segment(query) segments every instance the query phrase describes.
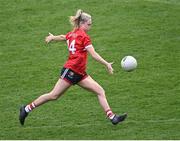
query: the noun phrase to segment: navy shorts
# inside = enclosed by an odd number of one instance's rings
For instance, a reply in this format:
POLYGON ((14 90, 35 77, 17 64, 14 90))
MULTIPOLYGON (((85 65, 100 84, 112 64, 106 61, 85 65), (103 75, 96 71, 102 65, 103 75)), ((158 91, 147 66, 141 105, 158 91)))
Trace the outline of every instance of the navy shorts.
POLYGON ((87 74, 83 75, 81 75, 77 73, 72 70, 67 68, 63 68, 61 71, 61 78, 71 84, 74 85, 76 84, 87 77, 88 75, 87 74))

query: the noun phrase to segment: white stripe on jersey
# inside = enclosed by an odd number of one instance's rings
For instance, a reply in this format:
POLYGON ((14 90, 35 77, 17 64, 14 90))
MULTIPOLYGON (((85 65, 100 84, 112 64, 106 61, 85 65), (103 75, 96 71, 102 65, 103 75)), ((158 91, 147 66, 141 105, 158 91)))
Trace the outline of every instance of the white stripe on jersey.
POLYGON ((91 43, 90 45, 86 46, 84 50, 86 50, 88 48, 93 47, 91 43))

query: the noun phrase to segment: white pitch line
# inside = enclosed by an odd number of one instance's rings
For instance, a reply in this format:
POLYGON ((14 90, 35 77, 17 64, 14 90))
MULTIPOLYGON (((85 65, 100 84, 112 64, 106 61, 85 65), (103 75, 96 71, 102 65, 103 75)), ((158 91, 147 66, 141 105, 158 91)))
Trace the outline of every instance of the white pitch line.
POLYGON ((173 5, 180 5, 180 3, 179 3, 176 1, 172 1, 158 0, 143 0, 146 1, 158 3, 161 3, 173 5))
MULTIPOLYGON (((98 124, 99 123, 94 124, 88 123, 90 124, 81 124, 77 125, 73 124, 72 126, 72 124, 68 124, 64 122, 65 123, 61 123, 61 125, 55 125, 39 126, 27 126, 21 127, 15 126, 17 127, 12 127, 6 128, 8 127, 1 129, 3 130, 7 130, 12 129, 10 130, 20 129, 22 128, 23 130, 34 129, 50 128, 56 128, 71 127, 83 127, 94 126, 98 126, 102 125, 100 123, 98 124)), ((142 121, 138 120, 140 121, 134 120, 128 120, 128 119, 123 123, 139 123, 137 124, 142 123, 168 123, 177 122, 178 125, 180 121, 180 119, 176 119, 160 120, 144 120, 142 121)))
POLYGON ((142 122, 147 123, 157 123, 170 122, 180 122, 180 119, 174 119, 160 120, 155 120, 151 119, 153 120, 147 120, 139 121, 141 120, 137 121, 133 121, 133 120, 128 121, 128 120, 125 122, 129 122, 140 123, 138 122, 144 123, 142 122))

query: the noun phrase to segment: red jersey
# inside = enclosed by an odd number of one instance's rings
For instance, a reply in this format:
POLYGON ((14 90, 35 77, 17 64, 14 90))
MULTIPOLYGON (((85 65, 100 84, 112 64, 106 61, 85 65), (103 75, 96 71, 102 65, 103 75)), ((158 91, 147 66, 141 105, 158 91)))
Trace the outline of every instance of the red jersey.
POLYGON ((82 75, 85 75, 86 73, 87 57, 87 50, 85 50, 89 47, 91 47, 91 42, 90 38, 85 32, 85 31, 79 28, 66 34, 67 45, 69 50, 69 56, 67 61, 64 66, 66 68, 72 69, 75 72, 82 75))

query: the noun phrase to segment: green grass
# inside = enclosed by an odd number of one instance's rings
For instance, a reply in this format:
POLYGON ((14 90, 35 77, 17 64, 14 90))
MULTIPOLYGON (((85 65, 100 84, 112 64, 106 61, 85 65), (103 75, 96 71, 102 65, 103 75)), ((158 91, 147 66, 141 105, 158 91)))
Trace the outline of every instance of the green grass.
POLYGON ((105 139, 159 139, 163 140, 172 139, 180 139, 180 77, 180 4, 179 0, 89 0, 85 1, 81 0, 37 0, 0 0, 0 68, 0 117, 1 121, 0 126, 0 139, 105 139), (68 16, 73 15, 78 8, 83 9, 91 14, 93 18, 93 26, 89 34, 98 53, 109 61, 114 61, 114 76, 109 76, 105 69, 89 56, 88 73, 104 87, 109 102, 114 112, 119 113, 128 112, 129 116, 127 120, 122 124, 114 127, 106 118, 98 102, 96 96, 76 86, 69 89, 64 96, 57 101, 48 103, 34 110, 29 116, 24 127, 20 126, 18 121, 19 107, 22 104, 27 104, 42 94, 51 90, 56 82, 58 78, 60 70, 67 58, 68 52, 64 43, 54 43, 47 45, 44 42, 44 37, 50 32, 56 34, 66 33, 71 29, 68 20, 68 16), (129 73, 123 71, 120 67, 120 60, 126 55, 133 55, 138 60, 138 68, 134 71, 129 73))

